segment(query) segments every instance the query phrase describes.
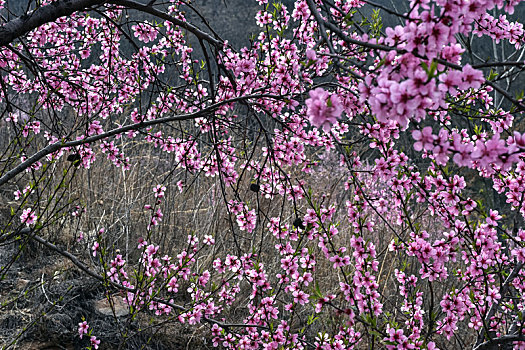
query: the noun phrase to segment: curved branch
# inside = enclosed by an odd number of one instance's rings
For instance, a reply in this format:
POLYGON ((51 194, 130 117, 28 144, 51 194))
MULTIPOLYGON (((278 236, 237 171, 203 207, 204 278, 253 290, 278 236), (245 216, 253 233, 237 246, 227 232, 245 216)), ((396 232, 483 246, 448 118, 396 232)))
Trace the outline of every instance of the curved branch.
POLYGON ((517 67, 521 67, 525 68, 525 61, 521 62, 521 61, 505 61, 503 62, 489 62, 472 65, 473 68, 478 69, 482 68, 499 67, 504 67, 508 66, 517 67))
POLYGON ((198 39, 207 41, 217 47, 222 49, 223 43, 219 40, 204 32, 195 26, 189 23, 176 18, 168 14, 158 10, 153 7, 154 6, 144 4, 131 0, 110 0, 105 2, 111 4, 112 4, 138 10, 155 16, 170 22, 177 26, 181 27, 187 30, 196 36, 198 39))
POLYGON ((474 347, 473 350, 481 350, 494 348, 495 345, 502 344, 507 344, 511 342, 520 341, 525 341, 525 335, 521 334, 514 334, 512 335, 506 335, 496 338, 493 339, 480 344, 474 347))
POLYGON ((16 39, 33 30, 47 23, 52 22, 61 17, 68 16, 76 12, 84 10, 97 5, 101 5, 107 1, 105 0, 60 0, 38 8, 28 14, 25 14, 10 21, 0 27, 0 47, 10 44, 16 39))
POLYGON ((115 0, 111 1, 103 0, 59 0, 38 8, 28 14, 25 14, 10 21, 0 27, 0 47, 10 44, 16 39, 33 30, 47 23, 52 22, 61 17, 68 16, 76 12, 88 9, 97 5, 112 4, 138 10, 158 17, 168 21, 187 30, 193 34, 198 38, 209 42, 218 47, 222 48, 223 43, 219 40, 204 32, 190 23, 183 21, 156 9, 153 6, 144 4, 131 0, 115 0))
POLYGON ((88 137, 84 139, 66 142, 60 141, 49 145, 45 147, 8 172, 0 178, 0 186, 1 186, 32 165, 44 157, 61 149, 78 146, 85 144, 93 143, 100 140, 130 131, 143 129, 147 127, 168 122, 189 120, 198 118, 212 112, 223 105, 250 99, 268 98, 279 99, 283 98, 282 96, 267 94, 259 94, 255 95, 250 95, 233 98, 216 103, 193 113, 171 116, 129 125, 117 128, 101 134, 88 137))

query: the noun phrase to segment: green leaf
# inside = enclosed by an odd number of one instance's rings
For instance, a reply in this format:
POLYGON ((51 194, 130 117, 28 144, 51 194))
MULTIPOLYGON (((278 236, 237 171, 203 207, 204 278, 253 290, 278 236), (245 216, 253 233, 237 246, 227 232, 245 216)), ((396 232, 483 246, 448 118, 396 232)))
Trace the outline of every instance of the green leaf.
POLYGON ((428 66, 426 63, 427 62, 421 62, 421 66, 427 74, 428 76, 430 71, 428 66))
POLYGON ((430 69, 429 78, 433 78, 435 75, 435 73, 437 69, 437 65, 438 65, 437 61, 433 59, 431 64, 430 69))
POLYGON ((314 289, 313 293, 314 291, 314 296, 318 299, 323 298, 323 295, 320 289, 318 282, 316 280, 314 289))
POLYGON ((316 317, 316 316, 312 314, 312 315, 309 316, 307 321, 307 325, 310 325, 314 323, 319 317, 316 317))
POLYGON ((491 81, 495 79, 499 74, 493 70, 491 68, 491 70, 488 77, 487 76, 487 80, 491 81))

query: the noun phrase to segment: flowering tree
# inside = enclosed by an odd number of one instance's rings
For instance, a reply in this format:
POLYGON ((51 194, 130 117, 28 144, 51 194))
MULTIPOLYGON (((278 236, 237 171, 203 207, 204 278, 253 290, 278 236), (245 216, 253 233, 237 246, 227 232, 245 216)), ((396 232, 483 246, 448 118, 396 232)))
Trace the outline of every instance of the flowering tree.
MULTIPOLYGON (((519 90, 525 65, 523 25, 511 17, 520 7, 517 0, 451 1, 412 0, 399 9, 359 0, 297 0, 290 7, 278 1, 259 0, 255 20, 260 30, 247 47, 237 48, 221 37, 199 12, 198 1, 142 2, 131 0, 59 0, 30 3, 30 12, 19 17, 1 0, 0 42, 2 145, 0 185, 15 201, 0 237, 3 242, 37 242, 69 259, 76 267, 125 299, 131 318, 141 312, 154 314, 158 319, 205 326, 214 346, 236 349, 317 348, 321 349, 366 348, 408 349, 423 348, 525 348, 525 269, 525 164, 524 101, 519 90), (94 203, 80 193, 70 196, 72 184, 109 163, 122 170, 111 191, 126 188, 126 172, 147 173, 152 182, 141 206, 146 225, 129 224, 124 252, 121 238, 107 241, 120 219, 93 220, 94 203), (223 215, 214 229, 202 229, 195 219, 174 248, 164 241, 174 230, 164 223, 176 204, 166 196, 180 200, 195 190, 223 215), (65 229, 66 223, 79 243, 68 250, 51 231, 65 229), (169 162, 146 167, 140 155, 148 149, 169 162), (387 19, 400 24, 382 26, 387 19)), ((89 334, 92 348, 100 343, 88 320, 79 320, 79 336, 89 334)), ((116 208, 103 201, 104 213, 116 208)), ((140 222, 131 212, 121 217, 140 222)))

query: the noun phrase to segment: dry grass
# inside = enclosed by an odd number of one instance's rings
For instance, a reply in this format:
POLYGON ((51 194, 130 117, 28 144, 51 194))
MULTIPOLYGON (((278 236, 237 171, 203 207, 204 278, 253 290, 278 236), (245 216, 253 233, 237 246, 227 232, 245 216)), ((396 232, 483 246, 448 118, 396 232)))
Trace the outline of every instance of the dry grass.
MULTIPOLYGON (((237 246, 244 252, 256 252, 263 263, 271 281, 276 282, 276 273, 281 273, 280 256, 274 246, 280 242, 267 231, 268 219, 275 216, 291 226, 296 217, 303 215, 310 206, 305 198, 291 205, 278 196, 271 200, 251 191, 250 187, 255 175, 252 169, 236 169, 242 176, 234 187, 222 187, 219 178, 187 173, 180 169, 174 169, 173 155, 164 153, 144 141, 121 141, 119 146, 130 157, 131 167, 128 172, 114 166, 99 153, 97 163, 90 169, 77 168, 63 158, 54 164, 40 181, 42 187, 38 195, 30 198, 40 209, 47 223, 40 234, 61 248, 74 253, 94 271, 102 272, 99 260, 91 255, 91 246, 97 238, 106 251, 106 262, 120 252, 128 262, 130 270, 136 266, 140 251, 136 249, 140 237, 159 245, 161 253, 174 256, 186 247, 188 234, 197 235, 201 240, 204 235, 213 235, 217 243, 199 256, 195 265, 195 271, 213 270, 212 263, 215 258, 237 253, 237 246), (258 220, 256 229, 250 233, 238 230, 235 218, 229 216, 224 202, 230 199, 240 199, 257 212, 258 220), (158 184, 164 184, 168 189, 160 207, 165 215, 159 225, 148 231, 150 214, 143 205, 155 203, 153 188, 158 184), (71 216, 77 205, 86 210, 80 217, 71 216), (181 193, 175 185, 182 180, 186 185, 181 193), (84 240, 78 240, 80 230, 84 232, 84 240), (101 228, 106 230, 102 236, 96 234, 101 228)), ((320 165, 309 175, 296 168, 285 168, 293 183, 304 180, 304 187, 313 189, 311 201, 326 204, 333 203, 337 209, 332 221, 338 225, 339 234, 332 240, 336 247, 348 247, 354 231, 346 217, 346 201, 353 199, 353 192, 344 190, 344 182, 348 180, 348 171, 338 165, 338 155, 320 152, 312 155, 320 160, 320 165)), ((417 274, 418 264, 386 249, 395 236, 388 224, 379 217, 371 215, 376 224, 374 231, 362 230, 363 238, 375 243, 379 262, 378 284, 385 308, 391 310, 393 318, 404 322, 404 316, 397 311, 404 301, 399 295, 393 271, 407 263, 407 274, 417 274)), ((159 339, 177 338, 176 343, 186 341, 194 347, 207 348, 206 329, 201 327, 189 329, 168 318, 155 319, 147 312, 131 323, 114 320, 116 324, 100 323, 119 333, 106 333, 111 337, 122 337, 130 347, 146 341, 153 334, 159 339), (141 333, 148 334, 145 338, 137 335, 141 333)), ((69 261, 50 256, 45 259, 46 251, 36 250, 39 261, 46 260, 46 266, 34 267, 28 278, 44 276, 41 281, 45 288, 78 279, 82 276, 69 261)), ((304 247, 311 249, 318 262, 313 276, 315 283, 324 294, 340 295, 339 283, 353 272, 351 267, 344 272, 335 270, 315 242, 302 242, 304 247)), ((318 320, 309 330, 314 335, 319 331, 336 332, 345 318, 329 310, 321 313, 318 320)), ((248 315, 244 307, 249 301, 250 286, 245 283, 235 305, 225 309, 225 318, 239 321, 248 315)), ((427 208, 414 207, 413 215, 425 230, 439 237, 441 229, 428 214, 427 208)), ((291 325, 296 331, 306 325, 306 319, 313 313, 310 307, 299 308, 291 325)), ((47 304, 57 302, 58 293, 50 296, 39 290, 38 298, 47 304)), ((81 297, 87 300, 99 300, 104 297, 103 289, 96 289, 90 294, 81 297)), ((70 337, 76 337, 76 324, 81 321, 79 310, 71 320, 70 337)), ((408 235, 407 227, 395 227, 404 238, 408 235)), ((14 309, 9 305, 0 311, 5 316, 14 309)), ((221 276, 212 273, 212 282, 221 283, 221 276)), ((96 319, 96 315, 87 309, 84 315, 96 319)), ((289 296, 282 294, 282 302, 289 302, 289 296)), ((180 302, 186 302, 187 296, 181 295, 180 302)), ((23 320, 30 325, 36 318, 23 320)), ((262 158, 262 154, 254 153, 254 158, 262 158)), ((23 321, 16 328, 20 334, 23 321)), ((16 286, 16 291, 23 291, 22 286, 16 286)), ((2 294, 2 301, 7 300, 7 294, 2 294)), ((15 220, 20 211, 15 209, 15 220)), ((7 205, 19 204, 7 201, 7 205)), ((251 154, 248 149, 243 153, 251 154)))

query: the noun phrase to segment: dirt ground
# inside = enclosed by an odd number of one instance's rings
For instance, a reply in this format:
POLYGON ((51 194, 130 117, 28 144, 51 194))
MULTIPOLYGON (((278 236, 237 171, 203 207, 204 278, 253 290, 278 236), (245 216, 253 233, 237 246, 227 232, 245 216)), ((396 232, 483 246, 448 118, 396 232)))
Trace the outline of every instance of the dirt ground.
POLYGON ((118 294, 113 295, 112 303, 108 302, 103 286, 97 281, 83 275, 66 259, 52 253, 35 243, 31 243, 20 253, 19 246, 10 245, 0 246, 0 278, 0 326, 0 348, 7 349, 37 350, 44 349, 84 349, 89 346, 89 337, 79 338, 78 325, 84 319, 88 322, 93 333, 101 341, 99 349, 213 349, 211 342, 203 337, 205 326, 189 328, 167 319, 162 320, 146 313, 140 314, 132 319, 118 294))

